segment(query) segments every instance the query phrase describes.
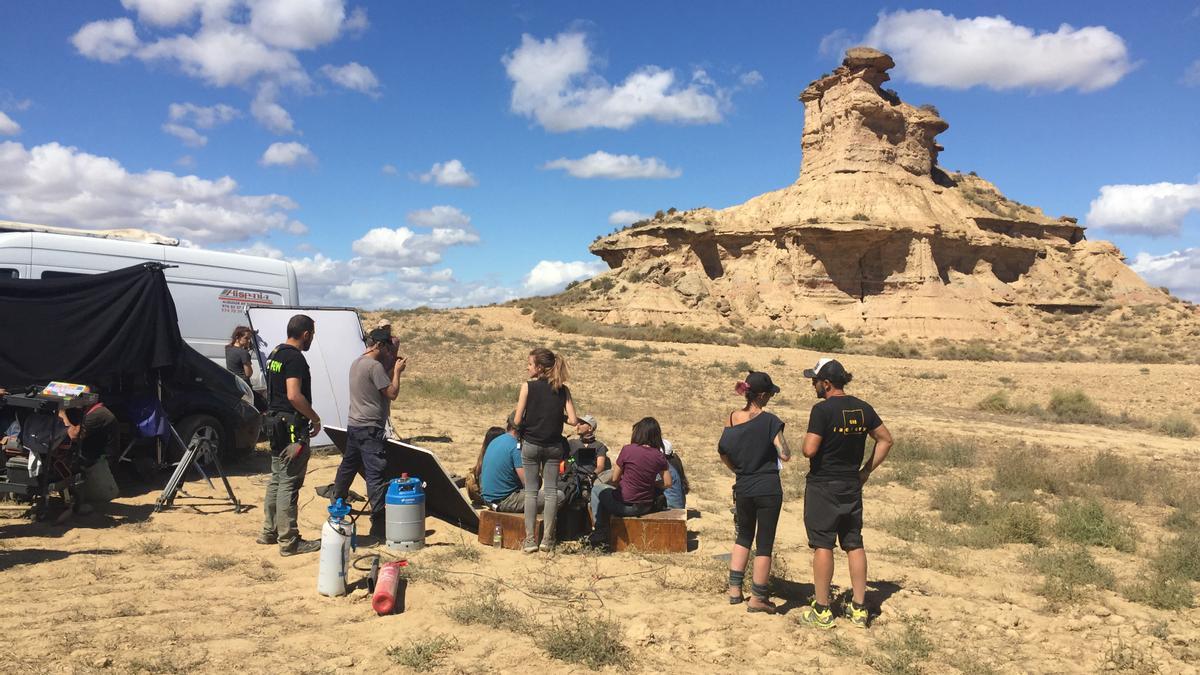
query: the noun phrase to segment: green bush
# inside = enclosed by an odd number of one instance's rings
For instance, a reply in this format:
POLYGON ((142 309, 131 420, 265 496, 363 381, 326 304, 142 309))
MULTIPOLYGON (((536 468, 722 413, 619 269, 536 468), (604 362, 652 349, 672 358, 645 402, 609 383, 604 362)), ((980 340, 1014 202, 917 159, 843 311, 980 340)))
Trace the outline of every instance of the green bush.
POLYGON ((1104 411, 1081 390, 1054 390, 1046 411, 1057 421, 1065 423, 1094 424, 1103 424, 1109 420, 1110 416, 1104 411))
POLYGON ((976 404, 976 408, 982 411, 1009 414, 1021 412, 1010 400, 1007 392, 1001 390, 990 394, 976 404))
POLYGON ((1045 544, 1044 525, 1043 520, 1037 509, 1030 505, 1022 504, 1007 504, 994 507, 985 526, 993 531, 999 543, 1026 543, 1038 546, 1045 544))
POLYGON ((1189 418, 1179 413, 1172 413, 1160 421, 1158 425, 1158 430, 1162 433, 1169 436, 1181 438, 1191 438, 1196 436, 1198 432, 1196 424, 1189 418))
POLYGON ((993 489, 1005 498, 1020 501, 1029 499, 1039 492, 1047 494, 1063 494, 1070 485, 1061 469, 1047 461, 1044 450, 1040 448, 1023 448, 1009 453, 1000 459, 995 466, 992 482, 993 489))
POLYGON ((1171 577, 1159 575, 1152 575, 1127 585, 1121 589, 1122 596, 1131 601, 1147 605, 1161 610, 1176 610, 1192 608, 1194 602, 1194 596, 1190 585, 1187 581, 1171 577))
POLYGON ((1105 449, 1079 466, 1076 477, 1077 482, 1100 488, 1105 497, 1138 503, 1144 503, 1160 496, 1162 491, 1159 475, 1142 465, 1122 457, 1105 449))
POLYGON ((1108 547, 1124 552, 1133 552, 1137 546, 1132 535, 1133 527, 1129 521, 1111 512, 1095 499, 1081 501, 1075 500, 1064 502, 1057 509, 1055 531, 1060 537, 1075 543, 1108 547))
POLYGON ((1033 565, 1038 572, 1044 575, 1044 580, 1037 592, 1049 600, 1052 605, 1066 604, 1074 602, 1085 594, 1088 589, 1112 589, 1114 582, 1114 577, 1111 571, 1096 561, 1086 547, 1079 546, 1064 550, 1044 551, 1033 556, 1033 565))
POLYGON ((930 493, 930 507, 938 511, 941 518, 945 523, 956 524, 978 521, 986 505, 976 492, 974 485, 969 482, 954 480, 948 480, 936 485, 930 493))
POLYGON ((1164 545, 1152 560, 1152 566, 1159 574, 1187 581, 1200 581, 1200 532, 1190 531, 1179 535, 1176 539, 1164 545))
POLYGON ((432 637, 416 639, 408 644, 389 647, 386 652, 391 661, 398 665, 422 672, 435 670, 444 665, 445 655, 459 648, 457 640, 452 637, 438 635, 432 637))
POLYGON ((843 337, 839 332, 827 329, 823 329, 805 335, 801 335, 797 340, 797 346, 814 351, 825 352, 841 352, 845 347, 845 341, 843 337))
POLYGON ((879 345, 875 349, 875 354, 882 357, 903 359, 914 358, 921 358, 921 351, 914 345, 903 345, 899 342, 895 340, 890 340, 879 345))

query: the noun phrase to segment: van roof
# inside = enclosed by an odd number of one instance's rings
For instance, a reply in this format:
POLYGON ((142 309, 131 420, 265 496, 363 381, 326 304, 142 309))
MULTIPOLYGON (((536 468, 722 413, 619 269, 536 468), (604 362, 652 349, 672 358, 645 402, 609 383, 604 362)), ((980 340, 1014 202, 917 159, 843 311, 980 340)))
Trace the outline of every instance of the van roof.
POLYGON ((37 232, 120 240, 171 246, 179 246, 179 240, 136 228, 87 230, 74 228, 60 227, 0 220, 0 232, 37 232))

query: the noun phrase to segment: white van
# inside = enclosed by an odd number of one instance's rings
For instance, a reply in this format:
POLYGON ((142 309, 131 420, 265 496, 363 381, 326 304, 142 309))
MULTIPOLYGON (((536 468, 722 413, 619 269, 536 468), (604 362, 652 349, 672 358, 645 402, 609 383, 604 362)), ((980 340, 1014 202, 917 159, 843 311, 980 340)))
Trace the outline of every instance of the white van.
MULTIPOLYGON (((300 305, 295 270, 289 262, 261 257, 184 247, 176 240, 140 230, 82 230, 0 221, 0 278, 39 279, 111 271, 149 261, 173 265, 164 272, 175 303, 182 336, 189 345, 221 366, 225 366, 224 349, 235 326, 246 324, 246 309, 251 306, 300 305)), ((252 384, 257 391, 266 387, 256 366, 252 384)))

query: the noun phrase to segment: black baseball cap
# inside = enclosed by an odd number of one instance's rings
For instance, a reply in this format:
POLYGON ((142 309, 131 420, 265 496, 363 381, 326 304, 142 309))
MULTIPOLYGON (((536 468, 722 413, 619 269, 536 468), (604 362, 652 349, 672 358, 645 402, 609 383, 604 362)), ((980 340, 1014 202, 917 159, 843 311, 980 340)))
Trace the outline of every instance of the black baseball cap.
POLYGON ((780 388, 772 382, 770 377, 766 372, 751 371, 747 376, 745 380, 751 392, 758 394, 767 393, 776 394, 780 392, 780 388))
POLYGON ((382 326, 371 330, 368 334, 370 340, 375 343, 381 343, 390 342, 392 337, 390 324, 387 326, 382 326))
POLYGON ((812 379, 831 380, 843 378, 846 374, 844 367, 839 361, 829 358, 822 358, 816 363, 812 369, 806 369, 803 373, 804 377, 812 379))

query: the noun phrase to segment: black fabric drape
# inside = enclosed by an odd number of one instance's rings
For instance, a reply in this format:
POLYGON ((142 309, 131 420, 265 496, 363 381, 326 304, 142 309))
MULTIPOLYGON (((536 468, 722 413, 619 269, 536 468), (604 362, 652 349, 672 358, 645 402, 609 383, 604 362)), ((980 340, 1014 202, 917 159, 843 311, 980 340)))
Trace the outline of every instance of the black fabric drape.
POLYGON ((176 365, 183 345, 175 307, 162 270, 141 265, 106 273, 45 280, 0 280, 0 385, 12 391, 54 380, 90 384, 108 377, 138 374, 176 365))

